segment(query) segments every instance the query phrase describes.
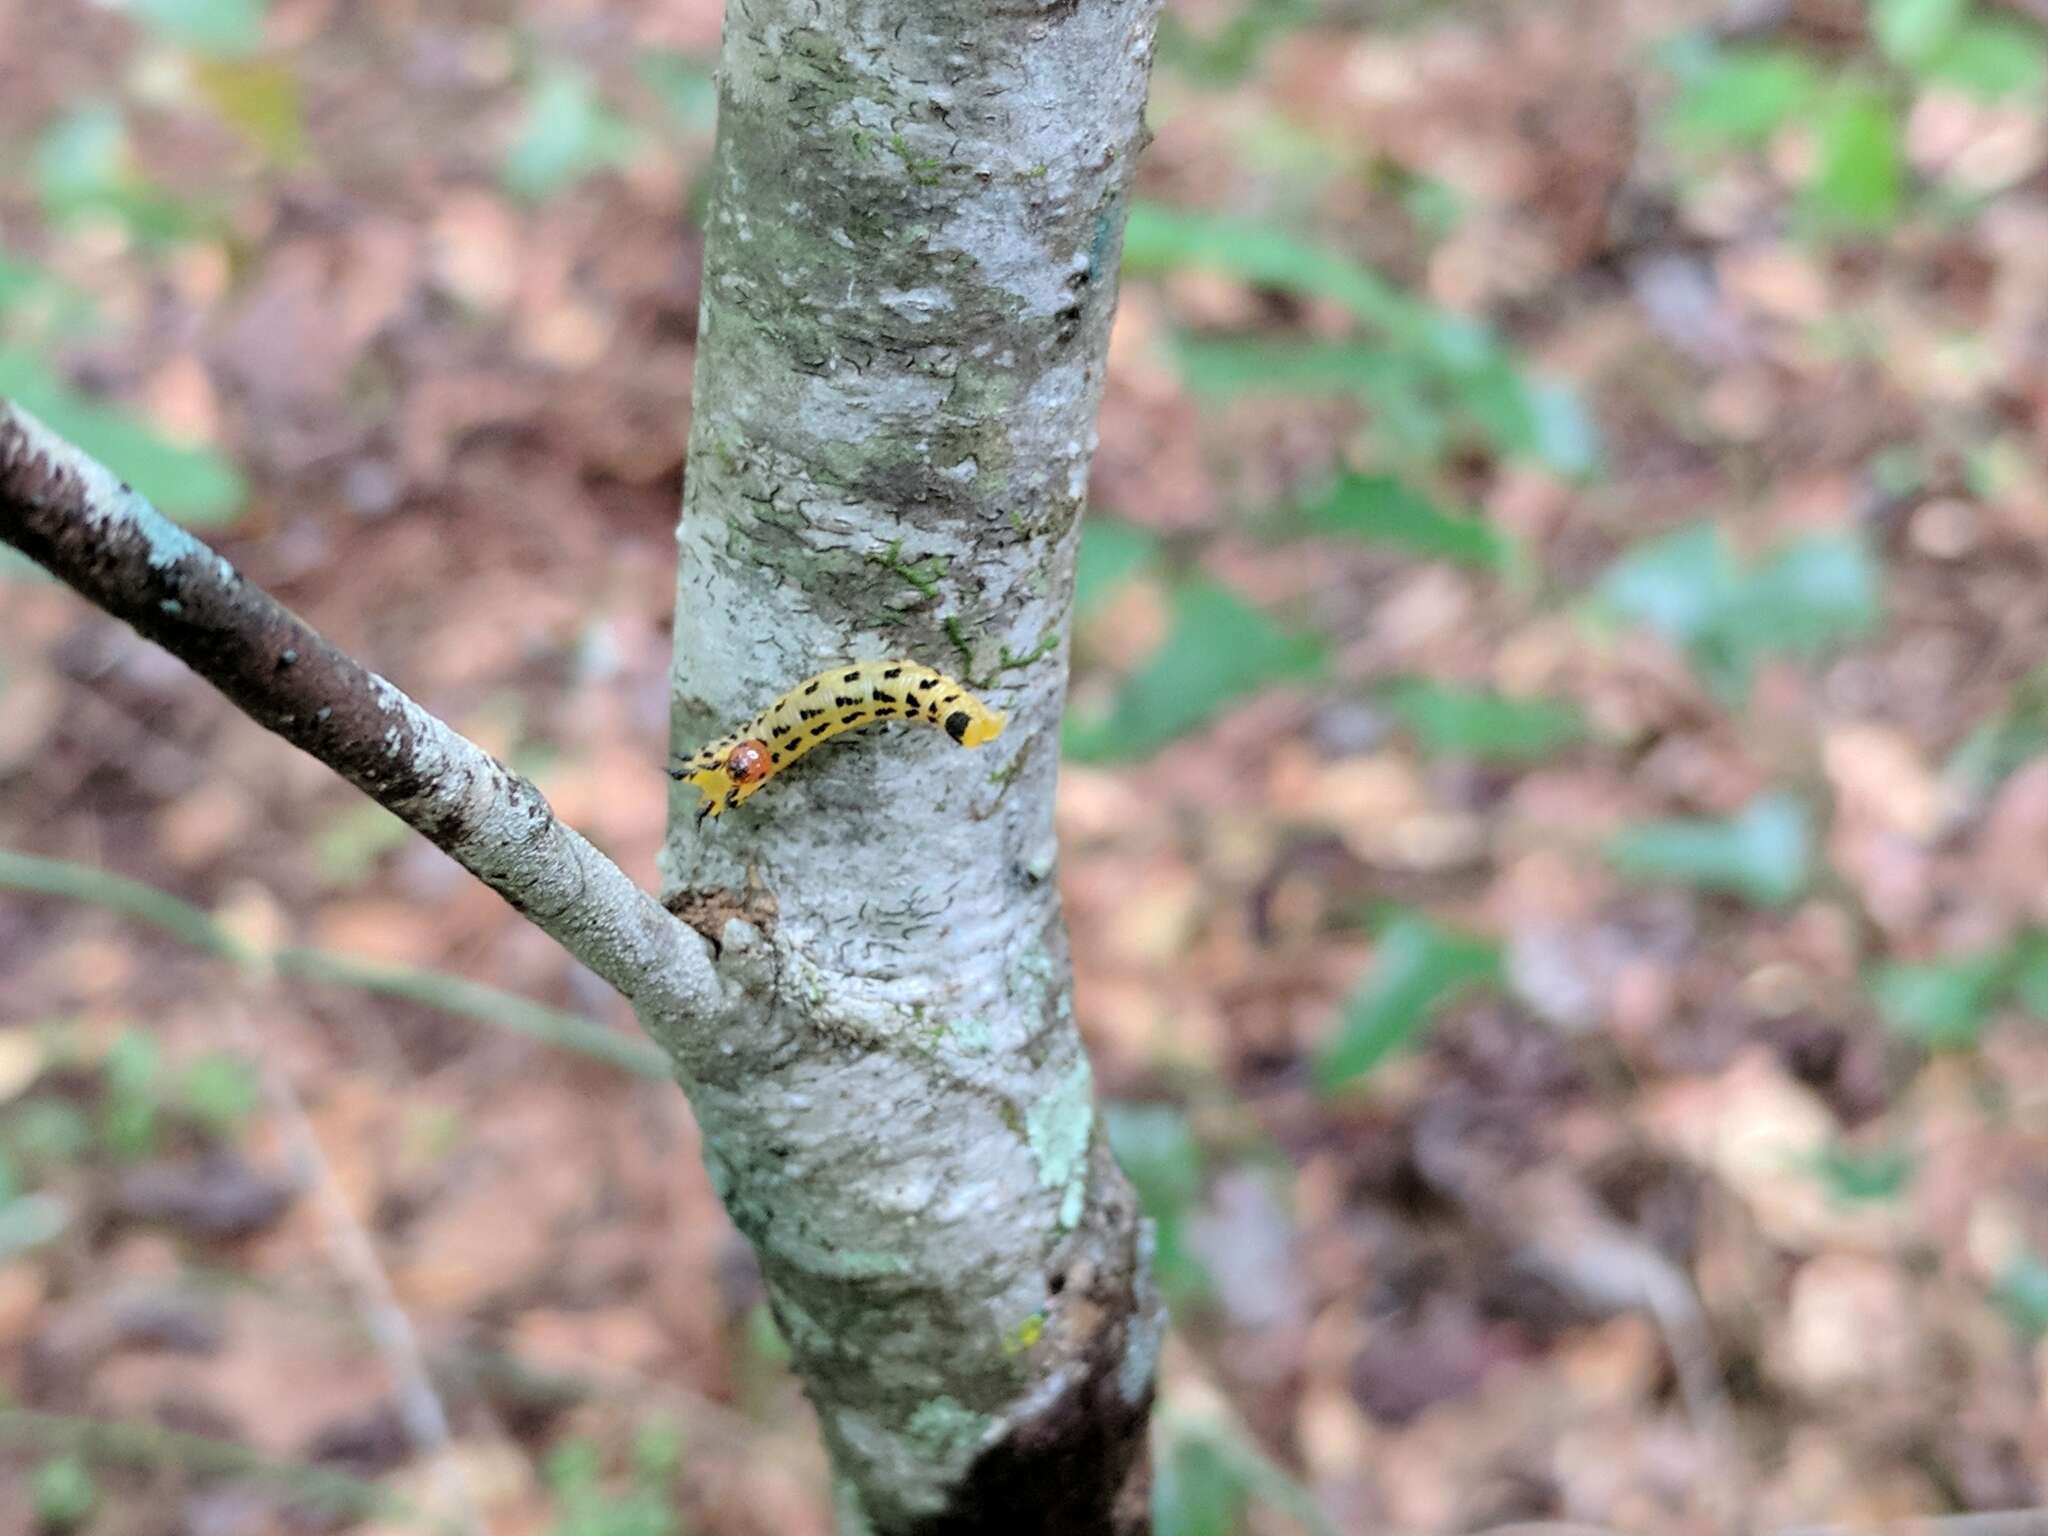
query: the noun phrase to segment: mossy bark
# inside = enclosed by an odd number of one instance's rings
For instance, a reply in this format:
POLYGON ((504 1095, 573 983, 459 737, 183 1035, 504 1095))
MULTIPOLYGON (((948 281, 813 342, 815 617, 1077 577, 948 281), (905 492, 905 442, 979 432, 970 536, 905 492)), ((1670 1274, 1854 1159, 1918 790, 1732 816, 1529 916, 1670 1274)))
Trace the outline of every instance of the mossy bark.
POLYGON ((834 742, 717 823, 695 824, 695 791, 679 789, 666 856, 671 906, 716 940, 728 1007, 714 1048, 684 1063, 714 1172, 733 1217, 757 1248, 770 1294, 832 1451, 846 1530, 1132 1532, 1145 1528, 1143 1433, 1162 1318, 1147 1272, 1144 1228, 1102 1136, 1072 1009, 1051 819, 1074 562, 1158 0, 879 6, 851 0, 731 0, 727 13, 691 451, 680 537, 673 747, 687 752, 835 660, 905 655, 951 671, 1011 718, 999 741, 967 753, 935 731, 891 724, 834 742))

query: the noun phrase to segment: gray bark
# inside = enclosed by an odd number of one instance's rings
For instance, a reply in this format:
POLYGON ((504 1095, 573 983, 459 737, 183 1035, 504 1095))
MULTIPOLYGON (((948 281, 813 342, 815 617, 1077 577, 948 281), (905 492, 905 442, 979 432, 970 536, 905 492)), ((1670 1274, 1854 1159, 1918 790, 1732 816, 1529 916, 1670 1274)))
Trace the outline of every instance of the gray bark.
POLYGON ((920 727, 889 725, 832 743, 718 822, 695 825, 695 791, 679 788, 666 855, 671 906, 722 945, 719 1055, 690 1085, 713 1172, 733 1217, 757 1248, 771 1298, 832 1450, 846 1530, 1130 1532, 1145 1526, 1143 1432, 1163 1318, 1147 1273, 1143 1226, 1102 1134, 1073 1014, 1051 818, 1074 561, 1158 0, 883 6, 860 0, 732 0, 728 6, 689 470, 680 529, 673 748, 688 752, 835 660, 903 655, 951 670, 1011 717, 1003 737, 971 753, 920 727))

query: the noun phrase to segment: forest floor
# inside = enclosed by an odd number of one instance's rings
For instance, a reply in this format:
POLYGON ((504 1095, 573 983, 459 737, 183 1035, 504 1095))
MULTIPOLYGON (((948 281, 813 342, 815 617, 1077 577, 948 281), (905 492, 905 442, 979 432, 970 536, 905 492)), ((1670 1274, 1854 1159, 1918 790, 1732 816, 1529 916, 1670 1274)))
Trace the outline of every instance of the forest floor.
MULTIPOLYGON (((1467 1532, 1543 1518, 1664 1534, 1870 1523, 2048 1503, 2048 96, 2048 56, 2026 5, 1668 0, 1366 6, 1183 0, 1163 45, 1092 490, 1059 821, 1078 1003, 1117 1143, 1156 1218, 1175 1317, 1158 1437, 1161 1534, 1467 1532)), ((824 1467, 746 1252, 715 1202, 681 1096, 643 1071, 623 1008, 492 894, 68 592, 0 569, 0 1533, 413 1529, 459 1485, 492 1532, 595 1536, 800 1536, 829 1529, 824 1467), (419 995, 445 972, 598 1021, 610 1057, 532 1039, 571 1020, 419 995), (205 945, 287 952, 275 968, 233 966, 205 945), (399 979, 372 991, 333 974, 369 961, 399 979), (103 870, 205 910, 153 907, 103 870)), ((689 403, 716 6, 218 0, 112 8, 20 0, 0 10, 0 386, 91 441, 297 611, 541 784, 557 810, 650 886, 664 822, 668 615, 689 403)))

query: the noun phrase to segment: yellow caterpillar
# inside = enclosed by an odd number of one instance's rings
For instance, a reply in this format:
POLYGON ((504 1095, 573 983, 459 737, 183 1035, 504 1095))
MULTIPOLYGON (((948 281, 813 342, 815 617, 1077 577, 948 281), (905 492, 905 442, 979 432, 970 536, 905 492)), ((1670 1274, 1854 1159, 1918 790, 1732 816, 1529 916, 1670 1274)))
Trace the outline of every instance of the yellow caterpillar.
POLYGON ((771 778, 835 735, 872 723, 898 717, 939 726, 960 745, 973 748, 999 736, 1006 717, 983 704, 954 679, 908 659, 847 663, 797 684, 748 723, 667 770, 672 778, 693 784, 707 797, 696 818, 716 817, 746 800, 771 778))

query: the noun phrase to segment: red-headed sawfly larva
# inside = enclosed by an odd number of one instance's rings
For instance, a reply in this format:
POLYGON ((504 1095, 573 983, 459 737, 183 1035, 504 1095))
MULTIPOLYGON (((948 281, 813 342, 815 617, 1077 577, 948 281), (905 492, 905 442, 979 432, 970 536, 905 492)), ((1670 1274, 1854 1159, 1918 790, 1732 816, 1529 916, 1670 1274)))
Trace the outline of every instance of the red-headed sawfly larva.
POLYGON ((668 771, 672 778, 692 784, 707 797, 696 819, 715 818, 746 800, 769 780, 833 736, 865 725, 897 718, 921 721, 941 728, 956 742, 971 749, 998 737, 1006 717, 982 703, 957 681, 929 667, 906 659, 845 663, 796 685, 744 726, 695 753, 668 771))

